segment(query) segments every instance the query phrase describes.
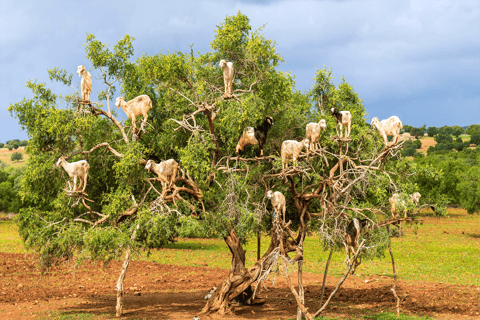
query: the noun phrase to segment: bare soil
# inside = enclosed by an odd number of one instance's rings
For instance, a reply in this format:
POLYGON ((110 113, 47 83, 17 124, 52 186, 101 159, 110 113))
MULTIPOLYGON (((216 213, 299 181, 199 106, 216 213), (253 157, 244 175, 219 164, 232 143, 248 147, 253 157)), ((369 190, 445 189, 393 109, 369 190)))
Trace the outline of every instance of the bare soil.
MULTIPOLYGON (((65 314, 91 314, 100 319, 114 319, 116 297, 115 284, 121 268, 120 263, 115 261, 108 264, 87 262, 77 267, 64 263, 52 268, 43 274, 39 271, 36 256, 31 254, 0 253, 0 319, 48 319, 65 314)), ((203 298, 209 290, 227 276, 228 271, 205 267, 191 267, 164 265, 148 262, 133 261, 129 268, 125 282, 126 291, 124 319, 191 319, 197 314, 202 319, 294 319, 296 312, 296 304, 282 277, 278 276, 274 286, 270 279, 267 284, 268 290, 262 290, 257 305, 236 307, 234 316, 221 317, 215 314, 201 316, 200 312, 206 302, 203 298)), ((439 319, 480 319, 480 287, 437 283, 409 282, 399 281, 397 291, 402 299, 401 310, 405 314, 429 315, 439 319)), ((363 277, 351 276, 345 283, 324 314, 331 317, 361 318, 363 315, 395 310, 395 300, 391 291, 393 279, 386 276, 377 276, 363 277)), ((307 307, 312 311, 317 309, 321 289, 322 275, 304 274, 307 307)), ((326 293, 330 294, 339 279, 332 277, 328 277, 326 293)))
POLYGON ((428 137, 429 138, 424 138, 420 140, 422 144, 422 145, 420 149, 417 149, 417 152, 420 152, 425 154, 430 146, 434 146, 438 143, 432 138, 428 137))

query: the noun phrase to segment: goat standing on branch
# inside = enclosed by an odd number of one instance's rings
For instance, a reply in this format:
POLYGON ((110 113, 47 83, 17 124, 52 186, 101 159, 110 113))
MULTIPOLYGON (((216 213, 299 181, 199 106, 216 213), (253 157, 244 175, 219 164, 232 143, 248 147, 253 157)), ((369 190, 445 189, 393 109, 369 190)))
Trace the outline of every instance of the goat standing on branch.
MULTIPOLYGON (((353 218, 347 226, 346 231, 344 234, 345 240, 344 245, 345 245, 348 263, 350 263, 351 256, 350 252, 355 256, 355 250, 358 246, 358 241, 360 236, 363 229, 370 226, 370 221, 367 219, 363 219, 353 218)), ((359 265, 361 263, 356 263, 355 267, 359 265)), ((354 271, 353 269, 352 275, 354 271)))
POLYGON ((300 154, 303 147, 305 147, 307 151, 309 147, 309 139, 305 139, 300 142, 298 142, 294 140, 287 140, 282 143, 281 152, 282 164, 282 168, 284 168, 288 167, 288 160, 291 159, 293 160, 293 164, 295 167, 297 163, 297 159, 300 154))
POLYGON ((271 200, 272 205, 277 216, 278 217, 273 217, 280 219, 281 216, 283 216, 283 221, 285 221, 286 205, 286 201, 285 197, 281 192, 277 191, 273 192, 274 191, 270 190, 267 193, 267 198, 271 200))
POLYGON ((393 135, 394 137, 393 145, 396 145, 399 139, 400 131, 403 127, 402 123, 397 116, 393 116, 385 120, 379 121, 378 117, 374 117, 371 122, 372 126, 376 128, 384 140, 385 147, 387 147, 387 135, 393 135))
POLYGON ((225 98, 233 96, 233 87, 232 89, 233 83, 234 69, 233 62, 226 62, 226 60, 222 59, 219 63, 219 69, 220 67, 223 71, 224 78, 225 92, 224 96, 225 98))
POLYGON ((243 132, 236 147, 236 155, 238 155, 244 151, 245 146, 250 144, 254 145, 258 144, 260 148, 260 156, 263 156, 263 149, 266 142, 268 132, 273 125, 274 125, 273 118, 269 116, 266 116, 264 122, 256 127, 255 128, 251 127, 247 127, 243 132))
POLYGON ((81 78, 82 76, 81 83, 81 95, 84 101, 86 102, 90 102, 90 94, 92 91, 92 81, 91 74, 87 71, 83 65, 79 65, 77 69, 77 75, 78 73, 81 78))
POLYGON ((71 189, 71 191, 75 192, 79 190, 83 182, 83 187, 82 192, 84 192, 86 187, 88 171, 90 166, 86 160, 81 160, 76 162, 68 163, 63 156, 58 159, 56 165, 57 167, 62 166, 71 178, 73 178, 73 189, 72 189, 69 180, 68 184, 71 189), (77 188, 77 176, 80 180, 80 183, 77 188))
POLYGON ((151 171, 158 175, 158 179, 162 183, 163 193, 174 184, 177 173, 178 167, 178 163, 173 159, 168 159, 170 160, 163 161, 157 164, 152 160, 148 160, 145 169, 151 171))
MULTIPOLYGON (((336 118, 337 124, 340 129, 340 132, 339 137, 342 137, 343 133, 343 125, 345 125, 345 138, 349 138, 351 129, 351 124, 352 116, 350 112, 348 111, 338 111, 336 107, 332 108, 331 109, 331 115, 332 115, 336 118)), ((338 129, 336 128, 337 136, 338 134, 338 129)))
MULTIPOLYGON (((400 194, 396 193, 389 198, 390 206, 391 204, 391 209, 392 217, 396 218, 397 216, 397 210, 399 209, 403 209, 405 219, 406 217, 407 219, 407 208, 408 204, 403 200, 402 199, 400 194)), ((410 197, 409 201, 413 204, 417 205, 420 200, 421 194, 418 192, 416 192, 408 196, 410 197)))
POLYGON ((141 95, 127 102, 126 103, 123 97, 117 97, 115 105, 117 107, 121 107, 130 119, 131 119, 134 133, 136 132, 136 117, 142 114, 144 119, 141 125, 141 131, 146 123, 148 118, 148 113, 152 106, 152 102, 148 95, 141 95))
POLYGON ((307 124, 306 129, 306 137, 304 137, 310 141, 310 150, 314 151, 315 150, 317 149, 318 145, 318 141, 321 129, 325 131, 327 127, 325 119, 321 119, 318 123, 311 122, 307 124))

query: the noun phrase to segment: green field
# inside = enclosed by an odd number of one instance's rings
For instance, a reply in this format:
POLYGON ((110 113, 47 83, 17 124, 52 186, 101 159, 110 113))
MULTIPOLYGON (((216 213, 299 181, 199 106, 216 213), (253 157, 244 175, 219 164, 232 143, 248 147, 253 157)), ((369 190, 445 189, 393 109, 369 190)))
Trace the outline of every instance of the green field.
MULTIPOLYGON (((427 214, 421 217, 425 222, 417 226, 416 230, 411 226, 407 225, 403 227, 405 234, 402 238, 394 238, 392 246, 396 261, 397 271, 399 278, 404 280, 480 286, 480 264, 478 260, 478 249, 480 245, 480 215, 467 215, 463 209, 449 209, 449 217, 443 218, 437 218, 427 214)), ((180 239, 176 243, 168 245, 164 248, 151 250, 149 254, 145 253, 134 259, 176 265, 218 267, 224 269, 230 269, 231 254, 222 239, 180 239)), ((309 273, 322 274, 328 254, 322 250, 317 236, 309 236, 305 244, 305 257, 304 270, 309 273)), ((15 223, 11 221, 0 221, 0 251, 5 252, 12 252, 21 253, 26 252, 19 237, 15 223)), ((355 273, 360 276, 377 275, 392 276, 390 257, 386 251, 386 255, 382 260, 364 261, 355 273)), ((343 250, 333 255, 329 274, 335 276, 341 276, 345 269, 343 262, 345 255, 343 250)), ((252 239, 246 246, 247 254, 247 266, 252 265, 256 259, 256 239, 252 239)), ((262 252, 266 251, 268 244, 268 237, 264 236, 262 240, 262 252)))

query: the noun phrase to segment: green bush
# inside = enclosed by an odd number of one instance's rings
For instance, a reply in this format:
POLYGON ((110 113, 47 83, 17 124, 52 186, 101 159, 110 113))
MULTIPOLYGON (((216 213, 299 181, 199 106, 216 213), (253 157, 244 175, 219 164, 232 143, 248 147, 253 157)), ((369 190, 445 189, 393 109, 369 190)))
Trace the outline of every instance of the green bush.
POLYGON ((453 142, 453 138, 449 135, 441 133, 434 137, 434 139, 438 144, 446 142, 453 142))
POLYGON ((23 159, 23 154, 19 152, 14 152, 13 154, 12 152, 10 159, 12 162, 15 161, 19 161, 23 159))
POLYGON ((430 127, 427 129, 427 133, 429 137, 432 137, 438 134, 439 133, 439 129, 436 127, 430 127))
POLYGON ((471 135, 471 138, 470 143, 477 145, 480 145, 480 133, 476 134, 471 135))

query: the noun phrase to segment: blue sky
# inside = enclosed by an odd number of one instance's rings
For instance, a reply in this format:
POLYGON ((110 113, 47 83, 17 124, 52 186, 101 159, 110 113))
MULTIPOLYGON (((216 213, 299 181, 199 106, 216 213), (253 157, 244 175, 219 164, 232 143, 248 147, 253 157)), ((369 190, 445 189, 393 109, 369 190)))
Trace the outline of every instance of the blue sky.
MULTIPOLYGON (((264 33, 266 37, 275 41, 277 50, 286 62, 280 69, 293 72, 299 90, 306 91, 312 86, 316 70, 326 66, 332 68, 336 83, 343 75, 363 100, 370 118, 376 116, 383 119, 395 114, 406 124, 417 126, 469 125, 480 122, 480 1, 456 0, 369 1, 353 0, 327 1, 234 1, 230 0, 214 1, 50 1, 0 0, 0 110, 0 143, 12 139, 26 139, 27 135, 7 110, 8 106, 32 95, 24 85, 30 79, 45 83, 57 93, 69 93, 73 90, 49 81, 47 70, 56 66, 75 73, 77 66, 83 64, 96 76, 85 56, 84 45, 87 33, 92 33, 99 40, 112 46, 126 34, 135 37, 135 58, 145 53, 150 55, 170 51, 189 51, 189 44, 194 44, 194 51, 207 52, 214 35, 214 31, 227 15, 234 15, 240 10, 250 18, 252 27, 256 29, 265 24, 264 33)), ((75 74, 72 86, 79 87, 80 78, 75 74)))

